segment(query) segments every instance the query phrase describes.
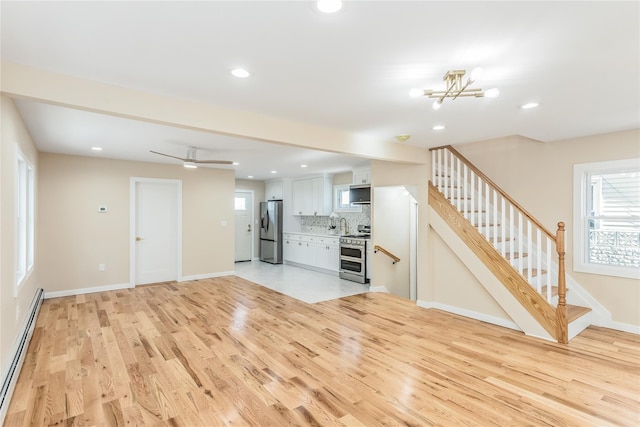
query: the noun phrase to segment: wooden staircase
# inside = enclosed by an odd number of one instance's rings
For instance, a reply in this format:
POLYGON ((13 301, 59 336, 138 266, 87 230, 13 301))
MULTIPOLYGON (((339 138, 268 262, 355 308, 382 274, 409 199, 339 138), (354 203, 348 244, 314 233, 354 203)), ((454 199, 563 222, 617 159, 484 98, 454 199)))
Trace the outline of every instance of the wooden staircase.
POLYGON ((429 186, 429 204, 476 256, 502 284, 519 303, 552 338, 561 343, 566 343, 589 324, 586 317, 592 311, 588 307, 567 304, 567 292, 564 262, 565 251, 564 247, 564 223, 560 222, 556 233, 552 233, 451 146, 432 148, 432 179, 429 186))

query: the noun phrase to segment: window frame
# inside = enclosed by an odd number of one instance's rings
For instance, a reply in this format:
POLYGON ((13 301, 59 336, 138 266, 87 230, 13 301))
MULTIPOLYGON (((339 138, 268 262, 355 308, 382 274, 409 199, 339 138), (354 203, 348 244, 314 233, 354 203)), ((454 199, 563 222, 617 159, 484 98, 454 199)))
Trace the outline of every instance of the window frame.
POLYGON ((628 278, 640 279, 640 268, 593 263, 588 261, 588 223, 592 215, 587 211, 592 197, 591 193, 590 176, 595 175, 628 171, 640 172, 640 158, 621 160, 597 162, 574 165, 574 229, 573 244, 574 271, 579 272, 628 278))
POLYGON ((21 287, 29 278, 34 268, 35 260, 35 169, 31 161, 24 154, 16 143, 16 170, 15 177, 16 189, 15 210, 16 214, 15 223, 16 236, 15 245, 15 274, 16 272, 14 291, 14 296, 16 298, 21 287))
POLYGON ((333 186, 333 212, 362 212, 362 205, 355 205, 351 204, 347 207, 341 206, 340 200, 340 196, 341 192, 345 191, 349 191, 350 184, 339 184, 333 186))

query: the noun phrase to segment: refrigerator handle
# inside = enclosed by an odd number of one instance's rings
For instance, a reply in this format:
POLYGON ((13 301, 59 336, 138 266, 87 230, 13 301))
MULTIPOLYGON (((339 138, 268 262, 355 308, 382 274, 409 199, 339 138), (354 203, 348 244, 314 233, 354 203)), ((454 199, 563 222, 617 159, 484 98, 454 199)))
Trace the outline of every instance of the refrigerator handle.
POLYGON ((269 216, 269 212, 267 209, 266 216, 266 227, 265 229, 267 233, 269 229, 269 224, 270 220, 269 216))

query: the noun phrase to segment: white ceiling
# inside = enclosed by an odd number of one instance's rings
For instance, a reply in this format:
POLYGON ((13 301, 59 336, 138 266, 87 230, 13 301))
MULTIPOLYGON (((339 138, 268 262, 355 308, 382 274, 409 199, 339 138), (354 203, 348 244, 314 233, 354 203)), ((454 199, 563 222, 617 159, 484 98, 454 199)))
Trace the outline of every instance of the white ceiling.
MULTIPOLYGON (((467 142, 518 134, 546 142, 640 127, 640 2, 522 2, 348 1, 337 15, 321 15, 308 1, 148 2, 1 2, 2 59, 102 82, 323 126, 392 142, 398 133, 412 134, 408 143, 425 147, 467 142), (442 77, 448 69, 469 69, 482 66, 485 75, 474 86, 500 89, 500 97, 447 100, 438 112, 431 109, 432 100, 407 96, 411 87, 443 89, 442 77), (254 73, 250 79, 235 79, 228 72, 239 65, 254 73), (522 110, 517 107, 532 100, 541 104, 536 110, 522 110), (447 126, 443 132, 431 130, 436 123, 447 126)), ((198 157, 239 161, 237 176, 269 177, 270 169, 300 173, 299 163, 354 166, 362 160, 109 117, 21 100, 19 108, 40 150, 85 155, 92 144, 104 146, 103 156, 151 161, 165 161, 146 152, 150 149, 183 156, 190 144, 209 149, 198 157)))

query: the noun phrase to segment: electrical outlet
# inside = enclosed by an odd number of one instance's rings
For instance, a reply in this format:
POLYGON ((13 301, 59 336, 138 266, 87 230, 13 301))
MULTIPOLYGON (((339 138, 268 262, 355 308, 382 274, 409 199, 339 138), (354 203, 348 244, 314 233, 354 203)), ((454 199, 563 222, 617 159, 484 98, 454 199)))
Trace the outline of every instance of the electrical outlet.
POLYGON ((105 264, 99 264, 99 267, 98 268, 100 272, 104 272, 106 268, 105 264))

